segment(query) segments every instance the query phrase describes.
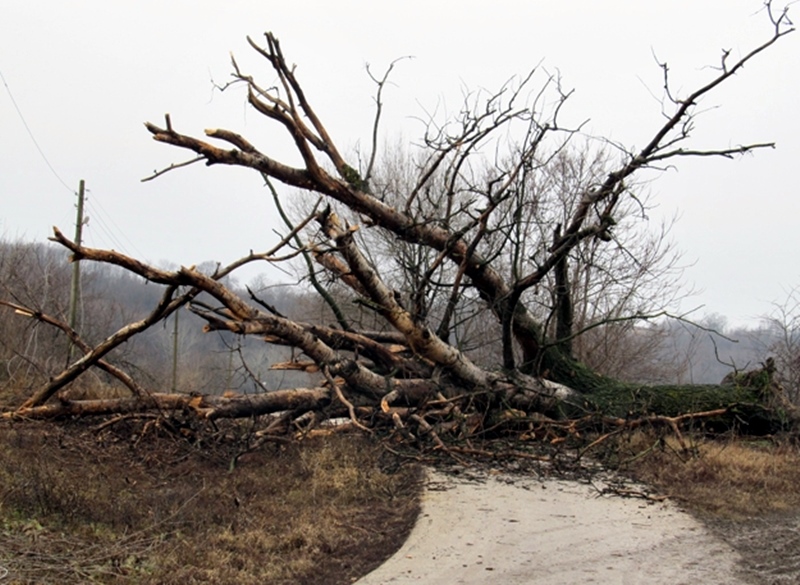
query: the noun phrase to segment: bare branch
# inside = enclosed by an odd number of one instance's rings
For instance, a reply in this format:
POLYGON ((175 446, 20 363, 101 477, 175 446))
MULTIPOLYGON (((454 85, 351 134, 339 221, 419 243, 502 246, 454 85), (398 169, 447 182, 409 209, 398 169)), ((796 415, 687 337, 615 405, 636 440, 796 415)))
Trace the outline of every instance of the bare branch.
POLYGON ((146 182, 150 181, 167 173, 173 170, 185 167, 200 161, 204 160, 204 156, 199 156, 184 162, 171 164, 167 168, 160 170, 154 170, 150 176, 141 179, 141 182, 146 182))
POLYGON ((128 324, 104 340, 39 389, 23 403, 22 408, 30 408, 42 405, 59 390, 71 382, 115 348, 137 334, 157 323, 188 302, 196 293, 191 291, 175 298, 173 296, 178 288, 170 285, 165 292, 157 307, 144 319, 128 324))
POLYGON ((377 87, 376 97, 375 95, 376 111, 372 128, 372 146, 368 164, 364 173, 364 182, 368 184, 371 178, 376 158, 378 147, 378 133, 383 106, 382 95, 383 91, 391 73, 397 63, 406 59, 411 59, 414 57, 406 56, 395 59, 391 62, 380 79, 376 78, 370 70, 369 65, 366 68, 368 74, 377 87))
MULTIPOLYGON (((86 343, 78 334, 78 333, 67 324, 60 320, 39 311, 33 310, 23 306, 0 299, 0 305, 13 309, 16 313, 33 318, 39 321, 58 328, 66 334, 72 343, 76 345, 85 354, 89 354, 93 348, 86 343)), ((150 393, 144 388, 139 384, 127 373, 107 361, 103 359, 97 359, 96 364, 99 368, 105 371, 122 382, 136 396, 144 396, 150 393)))

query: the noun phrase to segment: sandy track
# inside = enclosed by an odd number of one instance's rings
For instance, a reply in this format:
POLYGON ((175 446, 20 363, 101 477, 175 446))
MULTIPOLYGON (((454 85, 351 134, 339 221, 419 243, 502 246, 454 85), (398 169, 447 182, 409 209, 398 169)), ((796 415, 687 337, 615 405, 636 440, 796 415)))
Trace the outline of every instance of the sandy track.
POLYGON ((500 583, 510 585, 545 583, 549 585, 600 584, 734 585, 743 583, 737 564, 741 559, 733 549, 716 538, 695 519, 668 503, 654 503, 616 496, 600 496, 594 487, 570 481, 525 479, 515 476, 491 476, 484 481, 459 480, 433 471, 423 500, 421 515, 405 545, 383 565, 356 583, 364 585, 422 583, 433 585, 500 583))

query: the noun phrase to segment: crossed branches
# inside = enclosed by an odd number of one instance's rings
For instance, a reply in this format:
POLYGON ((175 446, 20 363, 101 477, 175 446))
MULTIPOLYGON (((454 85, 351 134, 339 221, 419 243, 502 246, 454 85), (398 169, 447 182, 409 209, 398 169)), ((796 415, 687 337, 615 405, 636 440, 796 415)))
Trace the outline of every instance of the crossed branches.
MULTIPOLYGON (((490 230, 491 219, 514 194, 520 178, 536 164, 545 139, 556 132, 566 136, 556 152, 580 129, 566 130, 559 126, 558 116, 570 94, 562 91, 557 79, 549 77, 531 105, 520 102, 534 73, 523 79, 517 87, 506 86, 473 111, 465 108, 458 131, 441 127, 425 138, 431 155, 420 170, 415 186, 404 196, 402 209, 391 206, 371 194, 368 183, 347 163, 307 99, 292 67, 288 66, 279 42, 270 32, 263 47, 248 38, 250 45, 271 65, 279 80, 277 87, 264 88, 242 72, 234 60, 235 80, 248 86, 248 102, 265 117, 278 123, 292 138, 305 166, 296 169, 270 158, 243 137, 227 130, 206 130, 206 136, 229 143, 234 149, 221 149, 208 142, 150 124, 146 126, 156 140, 190 150, 210 164, 225 164, 250 167, 286 185, 318 193, 342 204, 362 218, 413 245, 428 246, 439 254, 423 278, 415 304, 421 307, 425 289, 445 258, 456 268, 448 304, 457 303, 464 279, 479 292, 502 324, 505 369, 516 368, 514 340, 522 347, 524 363, 534 362, 541 348, 538 328, 521 300, 524 292, 536 286, 582 242, 590 238, 607 239, 615 223, 614 214, 626 189, 626 180, 638 171, 670 159, 687 156, 733 156, 775 145, 771 143, 757 143, 721 149, 701 150, 677 146, 688 139, 697 102, 742 69, 744 65, 793 30, 785 12, 775 18, 768 4, 774 32, 769 39, 733 63, 725 54, 722 66, 711 80, 681 99, 668 91, 667 65, 663 64, 667 94, 676 108, 641 151, 628 153, 627 159, 598 185, 587 187, 572 215, 533 268, 508 281, 483 254, 490 249, 479 245, 490 230), (459 203, 458 193, 464 172, 479 149, 506 127, 520 123, 528 126, 511 168, 499 169, 482 193, 485 203, 481 211, 474 215, 470 204, 459 203), (443 175, 441 200, 445 202, 438 219, 418 216, 415 203, 438 174, 443 175), (541 118, 535 107, 550 86, 555 86, 557 98, 548 118, 541 118)), ((352 262, 338 265, 332 253, 317 256, 358 294, 364 296, 363 282, 354 285, 352 262)), ((439 338, 447 337, 451 312, 447 311, 437 332, 439 338)), ((372 300, 384 315, 394 315, 385 302, 372 300)), ((371 180, 373 158, 366 175, 371 180)), ((378 80, 379 92, 387 79, 378 80)))
MULTIPOLYGON (((145 124, 155 140, 195 153, 192 159, 155 172, 148 180, 195 162, 246 167, 262 174, 280 204, 272 181, 316 194, 323 201, 295 225, 278 205, 290 232, 270 252, 248 255, 209 276, 187 266, 175 271, 161 270, 116 252, 79 246, 56 230, 54 239, 72 252, 74 258, 114 264, 166 287, 161 303, 146 319, 114 335, 96 348, 81 347, 86 355, 27 401, 25 407, 38 407, 85 368, 98 361, 124 337, 146 328, 185 305, 207 322, 206 329, 261 336, 267 341, 299 348, 325 374, 329 390, 313 389, 314 405, 333 392, 355 421, 357 406, 352 399, 379 401, 386 413, 397 400, 418 404, 433 400, 447 400, 465 391, 502 397, 503 401, 547 411, 560 401, 575 397, 568 389, 523 375, 523 371, 542 375, 541 360, 549 345, 541 324, 522 300, 525 294, 558 269, 562 297, 570 295, 565 262, 584 241, 612 241, 616 218, 631 176, 658 163, 687 156, 734 156, 775 145, 758 142, 729 148, 702 150, 681 145, 690 138, 696 104, 793 29, 786 12, 776 16, 766 3, 773 30, 769 39, 733 63, 726 52, 714 77, 682 99, 669 90, 667 65, 663 64, 666 93, 674 109, 642 150, 625 152, 621 162, 596 183, 585 186, 566 220, 538 243, 538 252, 524 259, 520 227, 527 204, 526 185, 533 172, 552 163, 582 128, 564 126, 561 113, 569 98, 556 77, 546 75, 537 92, 532 90, 538 70, 484 98, 472 95, 454 124, 439 126, 431 122, 423 142, 427 151, 408 190, 387 200, 373 193, 376 140, 364 176, 347 162, 315 112, 275 36, 267 32, 263 46, 248 38, 249 45, 268 63, 279 80, 275 87, 262 87, 233 60, 234 82, 246 84, 248 104, 290 136, 303 164, 294 167, 272 157, 243 136, 227 129, 208 129, 203 139, 176 131, 167 114, 164 127, 145 124), (311 281, 335 313, 338 327, 304 323, 238 297, 221 280, 241 265, 255 261, 281 262, 299 256, 306 260, 311 281), (429 250, 432 258, 417 279, 409 308, 370 255, 358 230, 347 218, 368 228, 382 230, 409 245, 429 250), (502 330, 502 371, 480 367, 451 341, 451 333, 459 327, 455 308, 470 293, 487 306, 502 330), (360 331, 351 324, 318 279, 311 260, 383 320, 390 333, 360 331), (428 296, 442 291, 446 299, 434 325, 428 296), (213 307, 195 301, 200 292, 208 293, 219 306, 213 307), (498 146, 503 136, 519 137, 508 147, 498 146), (493 164, 486 164, 485 150, 496 152, 493 164)), ((381 113, 381 93, 394 63, 382 78, 372 77, 378 88, 375 133, 381 113)), ((405 414, 424 428, 418 413, 405 414)))

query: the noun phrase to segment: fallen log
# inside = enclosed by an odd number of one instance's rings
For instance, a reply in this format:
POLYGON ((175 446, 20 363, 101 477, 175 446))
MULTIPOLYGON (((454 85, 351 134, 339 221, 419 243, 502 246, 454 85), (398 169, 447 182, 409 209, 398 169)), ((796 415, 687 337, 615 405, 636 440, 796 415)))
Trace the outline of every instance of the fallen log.
POLYGON ((177 411, 187 411, 201 418, 211 420, 222 418, 244 418, 286 411, 306 411, 322 409, 331 402, 330 388, 298 388, 289 390, 282 390, 260 394, 237 394, 224 396, 206 395, 152 393, 145 397, 84 400, 66 400, 33 407, 24 406, 16 410, 2 413, 0 417, 7 419, 50 419, 77 416, 93 416, 152 411, 172 412, 177 411))

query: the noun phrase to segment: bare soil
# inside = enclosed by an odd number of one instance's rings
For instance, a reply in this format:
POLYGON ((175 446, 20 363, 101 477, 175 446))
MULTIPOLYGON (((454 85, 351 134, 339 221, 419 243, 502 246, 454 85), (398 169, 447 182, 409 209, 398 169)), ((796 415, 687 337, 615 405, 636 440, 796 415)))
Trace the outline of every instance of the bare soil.
POLYGON ((680 450, 674 440, 660 437, 654 442, 651 436, 634 438, 627 447, 619 449, 620 454, 636 460, 627 469, 635 478, 652 486, 655 493, 666 495, 700 520, 719 538, 734 548, 742 558, 742 577, 756 585, 779 585, 800 583, 800 452, 796 437, 750 439, 692 440, 689 453, 680 450), (637 455, 646 451, 648 455, 644 458, 637 455))
POLYGON ((741 556, 743 560, 742 572, 744 577, 756 585, 794 585, 800 582, 800 512, 796 511, 772 514, 766 517, 733 520, 705 517, 705 523, 715 534, 734 548, 741 556))

